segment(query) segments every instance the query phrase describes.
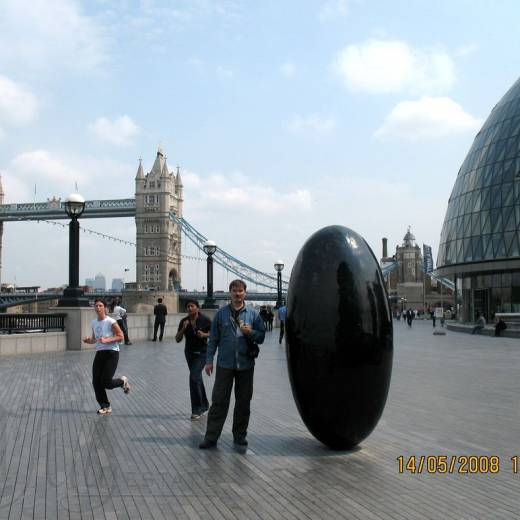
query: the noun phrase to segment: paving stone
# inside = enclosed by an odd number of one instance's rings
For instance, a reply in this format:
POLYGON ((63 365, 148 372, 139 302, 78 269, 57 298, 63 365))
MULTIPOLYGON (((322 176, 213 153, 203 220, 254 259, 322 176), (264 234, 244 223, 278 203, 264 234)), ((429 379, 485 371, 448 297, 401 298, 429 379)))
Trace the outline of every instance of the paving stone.
MULTIPOLYGON (((445 336, 433 335, 430 322, 415 321, 412 330, 396 321, 394 367, 388 402, 376 430, 357 448, 348 452, 333 452, 312 437, 299 417, 290 389, 283 346, 278 345, 276 332, 269 333, 257 363, 248 450, 237 450, 232 443, 231 412, 216 450, 202 452, 197 447, 205 432, 205 419, 191 422, 187 371, 182 344, 144 342, 122 350, 117 374, 128 374, 133 391, 127 396, 119 389, 110 392, 113 414, 99 417, 91 383, 92 352, 57 352, 2 358, 0 365, 0 519, 210 519, 331 519, 340 518, 381 520, 511 518, 517 516, 520 475, 513 472, 511 458, 519 454, 520 342, 516 339, 471 335, 448 331, 445 336), (412 456, 451 456, 500 457, 500 471, 495 474, 427 473, 399 472, 398 457, 406 461, 412 456)), ((204 378, 210 396, 213 378, 204 378)))

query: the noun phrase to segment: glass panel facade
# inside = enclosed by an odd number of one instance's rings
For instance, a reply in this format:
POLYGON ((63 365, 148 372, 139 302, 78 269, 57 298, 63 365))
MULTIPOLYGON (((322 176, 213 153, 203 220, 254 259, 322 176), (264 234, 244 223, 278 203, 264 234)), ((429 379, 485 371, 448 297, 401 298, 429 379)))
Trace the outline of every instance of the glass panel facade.
POLYGON ((520 229, 520 80, 518 80, 494 108, 481 130, 477 135, 469 152, 460 169, 450 197, 441 236, 437 263, 438 267, 461 263, 519 257, 518 233, 520 229))

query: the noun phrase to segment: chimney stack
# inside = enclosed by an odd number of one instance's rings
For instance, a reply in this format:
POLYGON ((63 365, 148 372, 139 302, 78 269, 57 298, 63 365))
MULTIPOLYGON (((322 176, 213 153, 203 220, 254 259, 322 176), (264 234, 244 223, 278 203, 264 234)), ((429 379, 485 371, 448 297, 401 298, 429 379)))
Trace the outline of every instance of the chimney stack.
POLYGON ((387 238, 382 238, 382 246, 383 258, 387 258, 388 257, 387 250, 387 238))

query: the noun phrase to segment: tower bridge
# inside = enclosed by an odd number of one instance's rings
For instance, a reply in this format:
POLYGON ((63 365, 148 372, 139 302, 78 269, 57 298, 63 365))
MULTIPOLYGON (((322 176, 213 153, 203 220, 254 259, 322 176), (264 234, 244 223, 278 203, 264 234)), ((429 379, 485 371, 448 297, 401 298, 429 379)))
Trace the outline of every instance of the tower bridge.
MULTIPOLYGON (((136 225, 136 285, 139 290, 151 290, 165 292, 174 290, 179 291, 181 284, 181 244, 182 232, 201 251, 207 238, 187 221, 183 217, 183 186, 179 166, 174 173, 169 170, 162 148, 159 146, 154 163, 150 171, 146 175, 140 159, 135 179, 135 198, 100 200, 87 200, 82 218, 111 218, 134 217, 136 225)), ((63 201, 55 197, 44 202, 3 204, 4 194, 0 183, 0 257, 1 255, 1 239, 4 223, 15 221, 34 221, 68 219, 63 201)), ((223 268, 234 275, 265 289, 267 293, 277 291, 277 280, 274 275, 260 271, 219 248, 214 255, 214 261, 223 268)), ((287 280, 282 280, 282 287, 285 291, 288 284, 287 280)))

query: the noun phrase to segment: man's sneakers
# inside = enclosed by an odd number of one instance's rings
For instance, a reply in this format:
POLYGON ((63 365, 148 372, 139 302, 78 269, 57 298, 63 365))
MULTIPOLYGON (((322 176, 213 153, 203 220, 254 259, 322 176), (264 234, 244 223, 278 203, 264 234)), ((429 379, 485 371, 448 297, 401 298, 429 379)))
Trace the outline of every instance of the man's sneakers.
POLYGON ((204 438, 204 440, 199 444, 199 448, 202 449, 211 449, 216 447, 217 443, 216 441, 211 440, 204 438))
POLYGON ((191 420, 197 420, 208 414, 208 410, 202 410, 204 411, 192 413, 191 416, 191 420))
POLYGON ((123 384, 122 388, 124 393, 127 394, 130 392, 131 388, 128 382, 128 377, 126 376, 121 376, 122 382, 123 380, 123 384))
POLYGON ((97 413, 101 415, 106 415, 111 413, 112 411, 111 407, 104 407, 97 410, 97 413))

